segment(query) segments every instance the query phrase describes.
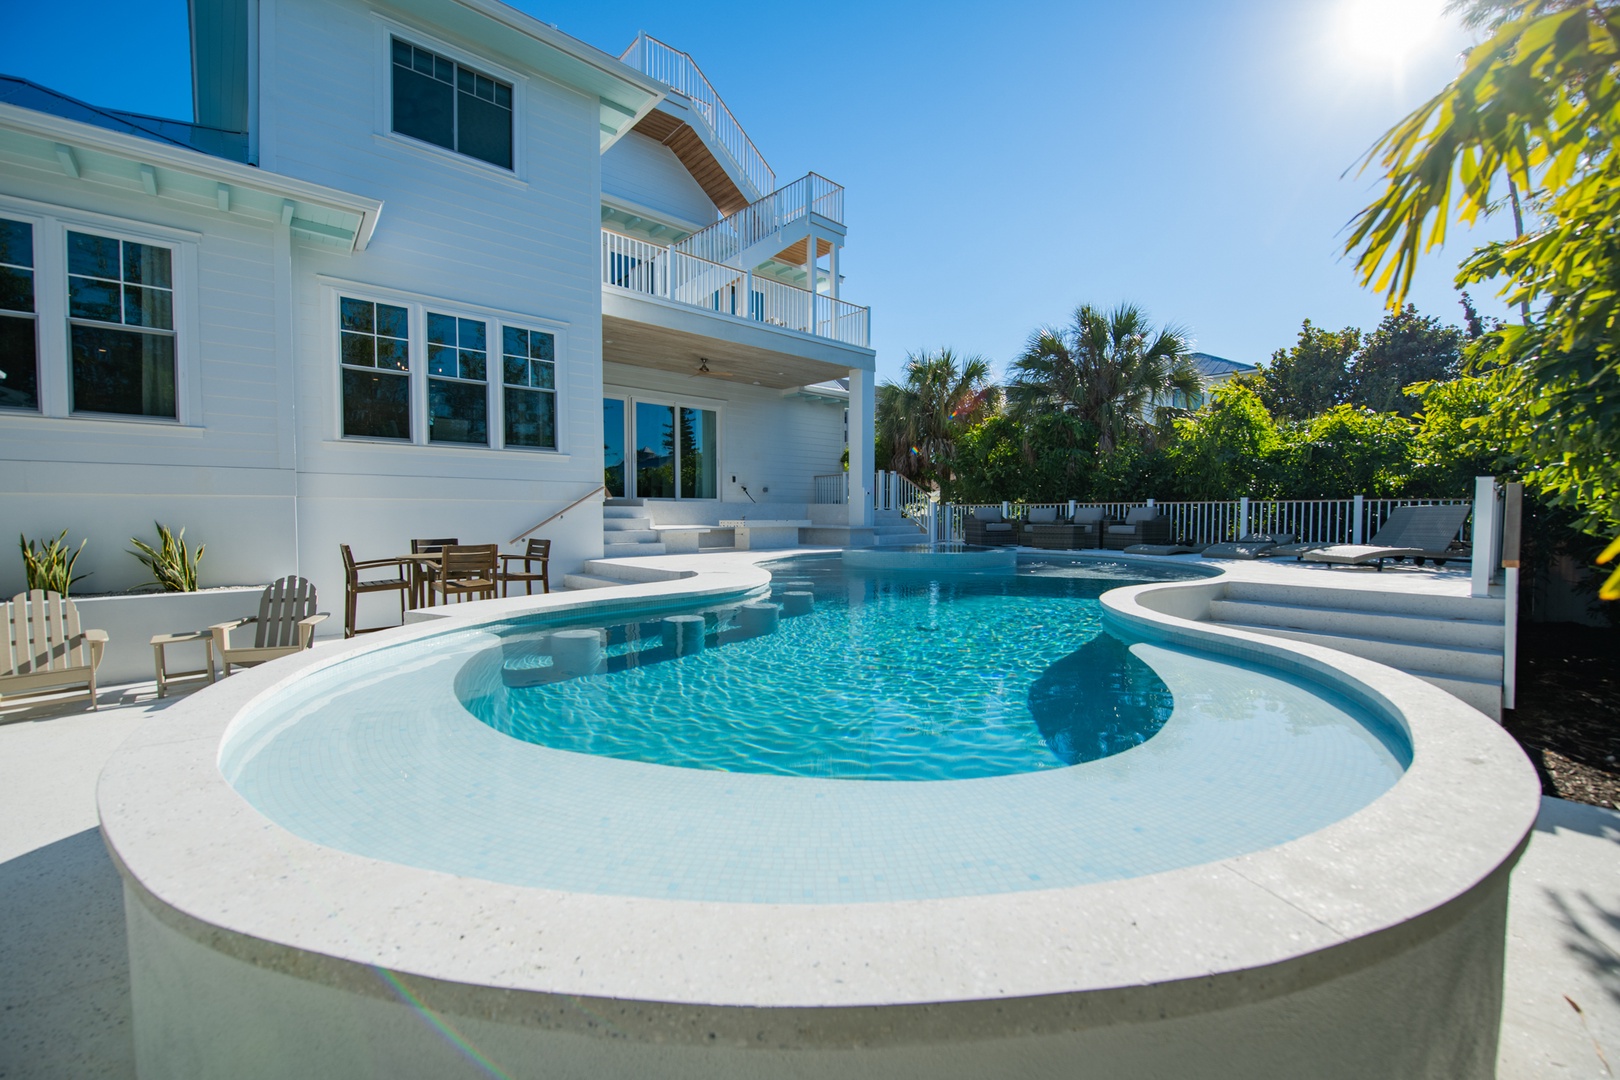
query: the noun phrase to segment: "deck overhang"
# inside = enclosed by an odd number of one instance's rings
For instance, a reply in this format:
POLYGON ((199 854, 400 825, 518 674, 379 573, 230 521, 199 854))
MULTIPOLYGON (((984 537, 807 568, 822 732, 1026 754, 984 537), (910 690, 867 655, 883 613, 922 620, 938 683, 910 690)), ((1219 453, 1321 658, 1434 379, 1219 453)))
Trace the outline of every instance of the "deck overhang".
POLYGON ((608 286, 603 288, 603 361, 706 379, 786 390, 846 377, 851 370, 875 371, 875 351, 821 337, 719 313, 708 312, 646 295, 608 286), (707 362, 708 373, 699 370, 707 362))

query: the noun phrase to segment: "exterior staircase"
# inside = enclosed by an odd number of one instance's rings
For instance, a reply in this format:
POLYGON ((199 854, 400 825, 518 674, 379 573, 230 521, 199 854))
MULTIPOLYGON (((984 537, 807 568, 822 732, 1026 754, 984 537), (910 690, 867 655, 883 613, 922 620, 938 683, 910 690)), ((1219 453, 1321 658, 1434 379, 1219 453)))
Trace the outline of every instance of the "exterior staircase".
POLYGON ((898 509, 875 510, 874 521, 874 546, 903 546, 927 543, 927 536, 923 528, 914 521, 904 516, 898 509))
POLYGON ((817 225, 823 244, 829 239, 829 230, 842 234, 842 187, 812 172, 673 244, 671 250, 744 271, 798 247, 806 250, 788 258, 797 266, 807 261, 807 241, 812 223, 817 225))
POLYGON ((656 531, 652 529, 652 521, 644 512, 642 499, 608 498, 603 503, 603 558, 612 558, 659 555, 665 554, 665 548, 656 531))
POLYGON ((1206 619, 1237 629, 1324 646, 1398 668, 1450 693, 1495 719, 1501 720, 1505 610, 1503 599, 1429 595, 1373 590, 1229 581, 1223 597, 1210 601, 1206 619))

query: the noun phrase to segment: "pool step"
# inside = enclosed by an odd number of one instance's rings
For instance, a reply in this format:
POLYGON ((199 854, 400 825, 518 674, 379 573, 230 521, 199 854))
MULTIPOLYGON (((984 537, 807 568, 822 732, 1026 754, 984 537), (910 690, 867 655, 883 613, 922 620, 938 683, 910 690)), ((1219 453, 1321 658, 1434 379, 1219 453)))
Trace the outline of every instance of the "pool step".
POLYGON ((1376 590, 1229 581, 1222 598, 1211 600, 1204 618, 1240 630, 1323 646, 1395 667, 1444 690, 1494 718, 1500 719, 1503 664, 1503 605, 1500 599, 1429 595, 1376 590))

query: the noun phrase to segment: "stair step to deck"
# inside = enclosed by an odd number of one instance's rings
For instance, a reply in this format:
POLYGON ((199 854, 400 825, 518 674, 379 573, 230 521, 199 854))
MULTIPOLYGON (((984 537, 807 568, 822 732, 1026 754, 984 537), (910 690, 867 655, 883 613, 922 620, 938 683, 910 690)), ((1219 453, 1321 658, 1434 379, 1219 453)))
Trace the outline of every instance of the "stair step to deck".
POLYGON ((626 585, 626 581, 583 574, 566 574, 563 579, 564 586, 571 590, 585 590, 626 585))
MULTIPOLYGON (((666 551, 664 543, 655 541, 622 542, 604 543, 603 550, 603 558, 614 558, 663 555, 666 551)), ((656 538, 657 533, 650 534, 656 538)))
POLYGON ((603 511, 604 523, 616 520, 651 520, 646 515, 644 510, 638 507, 630 506, 604 506, 603 511))
POLYGON ((603 528, 605 533, 622 532, 626 531, 641 532, 652 531, 652 522, 650 518, 644 517, 624 517, 622 518, 603 518, 603 528))
POLYGON ((1319 645, 1364 658, 1424 677, 1435 676, 1451 679, 1480 680, 1500 684, 1503 667, 1503 657, 1500 651, 1450 646, 1406 640, 1395 640, 1344 633, 1325 633, 1278 627, 1274 625, 1245 623, 1222 619, 1221 625, 1235 629, 1319 645))
POLYGON ((1473 619, 1398 613, 1367 609, 1300 605, 1249 600, 1220 599, 1211 601, 1208 613, 1210 620, 1225 624, 1269 627, 1329 635, 1478 650, 1502 650, 1503 624, 1473 619))

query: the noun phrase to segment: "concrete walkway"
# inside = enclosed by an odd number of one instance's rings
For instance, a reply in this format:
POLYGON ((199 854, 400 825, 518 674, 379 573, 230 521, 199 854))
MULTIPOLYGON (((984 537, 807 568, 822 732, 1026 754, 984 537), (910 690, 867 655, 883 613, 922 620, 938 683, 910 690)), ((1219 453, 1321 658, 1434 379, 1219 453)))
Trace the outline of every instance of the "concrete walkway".
MULTIPOLYGON (((83 704, 0 711, 0 1078, 134 1078, 126 946, 119 881, 99 837, 94 798, 96 779, 105 760, 146 716, 176 700, 157 701, 151 683, 104 693, 102 710, 91 714, 83 704)), ((1607 1080, 1620 1075, 1620 812, 1545 798, 1534 836, 1513 877, 1499 1078, 1503 1080, 1607 1080)))

